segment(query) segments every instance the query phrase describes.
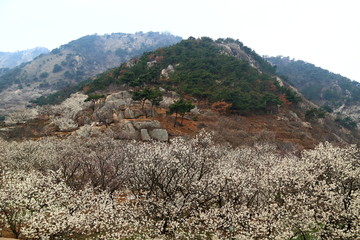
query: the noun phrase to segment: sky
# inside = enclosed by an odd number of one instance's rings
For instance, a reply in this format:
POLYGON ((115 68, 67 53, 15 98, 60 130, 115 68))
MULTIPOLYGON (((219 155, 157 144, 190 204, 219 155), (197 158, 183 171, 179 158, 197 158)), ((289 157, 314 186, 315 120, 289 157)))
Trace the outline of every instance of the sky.
POLYGON ((7 52, 29 49, 40 46, 53 49, 86 35, 99 34, 146 32, 150 31, 169 32, 182 38, 207 36, 214 39, 231 37, 239 40, 261 55, 276 56, 280 55, 302 60, 360 82, 360 0, 354 0, 178 0, 29 0, 0 0, 0 51, 7 52))

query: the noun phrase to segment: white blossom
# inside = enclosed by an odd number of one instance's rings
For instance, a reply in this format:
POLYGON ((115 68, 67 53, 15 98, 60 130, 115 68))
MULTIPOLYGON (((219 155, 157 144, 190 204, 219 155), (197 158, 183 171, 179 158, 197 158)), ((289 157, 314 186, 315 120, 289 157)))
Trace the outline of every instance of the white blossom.
POLYGON ((69 137, 64 139, 46 138, 37 141, 9 142, 0 140, 0 227, 10 227, 16 233, 28 239, 68 239, 76 235, 88 239, 160 238, 165 239, 205 239, 209 238, 228 239, 293 239, 298 236, 311 236, 318 239, 356 239, 360 234, 360 152, 356 146, 337 147, 325 142, 312 150, 304 150, 299 155, 278 153, 274 145, 262 144, 251 147, 233 147, 214 144, 210 133, 202 132, 194 139, 173 138, 170 143, 125 141, 101 137, 95 138, 69 137))

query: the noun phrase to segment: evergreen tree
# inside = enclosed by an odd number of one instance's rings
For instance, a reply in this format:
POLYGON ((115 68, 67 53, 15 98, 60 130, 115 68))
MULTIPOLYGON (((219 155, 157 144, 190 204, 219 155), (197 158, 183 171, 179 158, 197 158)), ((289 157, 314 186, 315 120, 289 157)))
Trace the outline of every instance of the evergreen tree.
POLYGON ((159 89, 152 89, 148 87, 136 92, 134 92, 132 99, 137 101, 141 101, 142 105, 142 109, 144 112, 144 109, 145 101, 148 100, 151 102, 151 111, 153 107, 153 106, 157 106, 162 100, 163 99, 162 94, 159 89))
POLYGON ((196 107, 189 101, 183 100, 185 99, 181 99, 177 101, 176 101, 172 104, 169 107, 169 113, 171 114, 175 113, 175 115, 174 128, 176 125, 176 123, 178 115, 179 113, 181 116, 181 125, 183 121, 183 119, 186 113, 191 111, 191 110, 196 107))

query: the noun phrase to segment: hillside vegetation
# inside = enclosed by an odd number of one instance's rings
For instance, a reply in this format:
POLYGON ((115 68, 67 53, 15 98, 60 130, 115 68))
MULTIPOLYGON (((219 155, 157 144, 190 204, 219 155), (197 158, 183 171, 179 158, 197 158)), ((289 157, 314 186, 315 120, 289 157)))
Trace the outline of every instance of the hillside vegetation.
POLYGON ((289 102, 295 103, 300 100, 292 91, 285 87, 280 86, 273 74, 274 68, 249 48, 243 46, 241 42, 229 39, 224 40, 222 39, 215 41, 209 38, 204 37, 200 39, 190 38, 170 47, 159 49, 155 51, 146 53, 140 58, 128 63, 122 64, 120 67, 112 69, 99 75, 88 85, 85 88, 88 93, 103 90, 112 85, 117 85, 126 84, 132 87, 137 87, 141 88, 146 86, 161 87, 170 90, 175 90, 183 96, 188 95, 196 98, 200 100, 206 100, 212 102, 224 101, 230 103, 232 110, 242 112, 256 111, 261 112, 271 111, 279 105, 289 102), (245 61, 234 56, 227 54, 223 46, 227 46, 227 44, 236 44, 239 49, 244 49, 257 59, 262 59, 260 62, 255 61, 258 67, 251 65, 249 61, 245 61))
MULTIPOLYGON (((139 139, 148 139, 141 134, 138 122, 155 121, 151 128, 147 127, 150 133, 154 128, 165 128, 170 136, 193 135, 203 127, 216 132, 215 139, 220 142, 227 142, 235 146, 250 144, 263 140, 277 142, 281 149, 311 148, 324 140, 339 144, 359 142, 356 126, 349 118, 341 117, 337 119, 323 109, 308 101, 274 74, 276 68, 240 42, 232 39, 219 39, 215 41, 206 37, 199 39, 190 38, 174 45, 148 52, 117 67, 104 72, 91 79, 76 86, 36 100, 35 103, 43 105, 60 101, 64 103, 71 102, 70 95, 78 91, 85 93, 89 96, 72 95, 74 100, 78 96, 92 103, 80 112, 68 115, 59 110, 47 110, 51 120, 62 130, 90 129, 89 135, 93 135, 94 124, 106 125, 108 134, 116 138, 139 139), (175 111, 173 104, 183 102, 184 106, 175 111), (185 106, 187 102, 195 106, 193 110, 185 106), (177 123, 177 115, 181 116, 181 122, 177 123), (184 122, 184 114, 188 116, 184 122)), ((16 137, 14 134, 4 135, 10 138, 16 137)))
POLYGON ((151 32, 145 33, 139 32, 135 34, 116 33, 105 35, 91 35, 80 38, 51 51, 49 54, 44 54, 36 58, 32 61, 5 72, 0 77, 0 99, 2 102, 0 109, 0 114, 4 114, 17 108, 26 106, 29 100, 39 97, 75 84, 88 78, 119 65, 135 56, 141 55, 143 52, 152 50, 179 42, 182 38, 165 33, 151 32))
POLYGON ((288 57, 268 57, 267 60, 277 66, 277 73, 284 76, 306 97, 310 100, 320 105, 327 105, 336 108, 344 104, 349 105, 355 104, 360 101, 360 83, 351 80, 338 74, 335 74, 327 70, 321 68, 309 63, 299 60, 293 60, 288 57))

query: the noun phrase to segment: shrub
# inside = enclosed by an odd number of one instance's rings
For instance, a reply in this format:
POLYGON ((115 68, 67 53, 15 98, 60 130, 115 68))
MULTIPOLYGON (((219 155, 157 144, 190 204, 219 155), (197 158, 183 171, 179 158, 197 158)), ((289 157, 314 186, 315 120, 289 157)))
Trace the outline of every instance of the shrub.
POLYGON ((348 129, 355 129, 357 127, 357 123, 350 117, 348 116, 344 118, 338 117, 336 118, 336 122, 337 122, 342 126, 348 129))
POLYGON ((319 118, 325 118, 326 113, 325 110, 323 110, 316 108, 312 108, 308 110, 305 113, 305 119, 308 121, 313 120, 319 118))
POLYGON ((53 68, 53 71, 51 72, 56 73, 62 71, 63 69, 60 65, 56 64, 55 64, 53 68))
POLYGON ((45 72, 41 73, 39 77, 42 78, 46 78, 50 75, 48 74, 50 73, 45 72))
POLYGON ((102 94, 91 94, 83 101, 87 102, 90 101, 94 101, 102 98, 106 98, 106 96, 102 94))

